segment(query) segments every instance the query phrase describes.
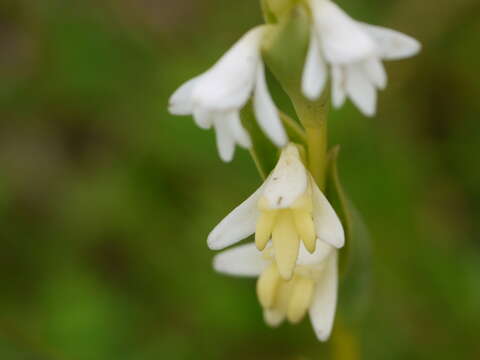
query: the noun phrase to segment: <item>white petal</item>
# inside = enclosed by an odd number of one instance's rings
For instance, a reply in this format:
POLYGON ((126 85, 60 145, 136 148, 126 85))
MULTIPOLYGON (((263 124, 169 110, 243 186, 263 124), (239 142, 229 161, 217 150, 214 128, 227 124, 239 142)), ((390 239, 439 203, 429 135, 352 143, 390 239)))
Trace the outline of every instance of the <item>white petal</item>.
POLYGON ((203 129, 208 129, 212 126, 214 115, 213 113, 206 109, 199 107, 195 107, 193 110, 193 114, 194 120, 197 125, 198 126, 203 129))
POLYGON ((313 30, 310 37, 310 43, 302 76, 302 90, 304 95, 312 101, 318 98, 321 94, 325 86, 327 79, 327 68, 325 62, 322 57, 318 38, 313 30))
POLYGON ((370 34, 377 44, 381 58, 388 60, 395 60, 407 58, 416 55, 421 50, 421 46, 420 42, 413 38, 400 32, 390 29, 378 26, 376 26, 364 23, 359 24, 370 34))
POLYGON ((226 111, 240 109, 247 101, 250 96, 254 86, 257 68, 260 61, 260 48, 261 42, 265 28, 261 26, 253 29, 246 34, 209 70, 203 74, 196 85, 193 90, 192 97, 195 105, 217 111, 226 111))
POLYGON ((222 160, 226 162, 230 162, 233 158, 234 153, 235 149, 235 140, 230 130, 229 125, 225 118, 222 118, 214 120, 214 126, 216 133, 216 137, 217 145, 220 156, 222 160))
POLYGON ((290 207, 300 196, 304 194, 307 189, 308 181, 308 174, 301 160, 297 149, 295 145, 288 145, 282 152, 279 160, 277 164, 266 183, 264 196, 270 209, 278 209, 290 207))
POLYGON ((254 233, 256 228, 256 223, 259 216, 258 201, 263 193, 265 186, 265 182, 259 189, 240 205, 237 207, 216 226, 209 235, 207 242, 210 249, 215 250, 220 250, 236 243, 246 238, 254 233))
POLYGON ((346 86, 347 94, 363 114, 367 116, 373 116, 376 112, 376 108, 377 92, 375 87, 371 82, 364 69, 361 63, 349 65, 347 71, 346 86))
POLYGON ((328 62, 334 64, 348 64, 369 57, 375 53, 376 49, 376 45, 374 41, 360 25, 335 4, 331 1, 319 0, 311 0, 312 11, 316 30, 319 37, 322 43, 323 54, 328 62))
POLYGON ((335 108, 339 108, 344 104, 346 97, 346 88, 345 90, 346 82, 345 75, 345 70, 343 66, 337 65, 332 65, 332 101, 335 108))
POLYGON ((252 145, 250 137, 248 133, 243 126, 238 111, 234 111, 227 115, 226 121, 230 122, 229 123, 230 131, 236 142, 245 148, 250 148, 252 145))
POLYGON ((316 246, 315 250, 313 254, 308 251, 302 243, 300 247, 298 259, 298 265, 306 265, 313 266, 322 264, 332 252, 336 251, 336 248, 325 242, 320 240, 317 240, 316 246))
POLYGON ((363 65, 366 73, 371 82, 379 89, 384 89, 387 84, 387 75, 384 67, 380 59, 376 57, 373 57, 363 62, 363 65))
POLYGON ((315 331, 317 338, 321 341, 327 341, 330 336, 333 326, 336 308, 338 284, 338 277, 337 252, 334 252, 329 259, 323 275, 319 282, 317 283, 313 300, 311 307, 310 305, 309 313, 312 325, 315 331))
POLYGON ((288 141, 287 135, 283 127, 278 111, 268 91, 265 77, 264 66, 262 62, 259 62, 257 70, 257 75, 254 98, 253 101, 256 118, 260 127, 275 145, 279 147, 282 147, 286 145, 288 141))
POLYGON ((192 94, 195 84, 197 83, 198 77, 196 77, 186 82, 177 89, 169 99, 169 112, 174 115, 188 115, 192 114, 193 110, 192 94))
POLYGON ((342 224, 335 211, 318 187, 314 182, 313 178, 311 178, 313 190, 312 192, 313 198, 313 218, 315 225, 316 234, 319 239, 337 248, 343 247, 345 242, 345 237, 342 224))
POLYGON ((213 266, 216 271, 227 274, 237 276, 255 277, 260 275, 265 268, 267 264, 260 251, 256 247, 255 243, 248 243, 250 244, 241 245, 224 251, 214 257, 213 266))

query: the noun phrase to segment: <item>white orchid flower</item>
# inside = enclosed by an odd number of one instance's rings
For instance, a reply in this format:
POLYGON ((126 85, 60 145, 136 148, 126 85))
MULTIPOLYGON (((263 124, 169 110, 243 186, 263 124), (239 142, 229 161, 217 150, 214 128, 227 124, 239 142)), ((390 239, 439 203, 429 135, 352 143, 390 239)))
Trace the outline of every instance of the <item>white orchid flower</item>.
POLYGON ((342 225, 333 208, 320 190, 302 162, 300 155, 296 146, 290 143, 282 152, 279 160, 275 168, 261 187, 243 203, 236 208, 215 227, 208 237, 208 244, 211 249, 219 250, 238 242, 255 233, 255 242, 258 249, 263 250, 271 238, 279 273, 284 279, 288 280, 292 277, 299 251, 301 240, 309 252, 314 253, 318 238, 319 239, 337 248, 344 246, 344 231, 342 225))
POLYGON ((247 102, 253 93, 253 99, 254 111, 259 125, 273 143, 279 147, 285 146, 288 140, 277 110, 268 91, 260 49, 266 26, 258 26, 245 34, 214 66, 204 73, 186 82, 171 97, 169 103, 169 111, 175 115, 192 115, 200 128, 208 129, 213 126, 216 132, 218 149, 221 159, 228 162, 232 160, 236 144, 248 149, 252 146, 250 136, 241 123, 239 112, 247 102))
POLYGON ((324 89, 328 76, 328 67, 330 67, 332 83, 332 100, 335 107, 341 107, 348 96, 357 107, 367 116, 373 116, 376 111, 377 89, 384 89, 387 84, 387 76, 381 60, 396 60, 413 56, 421 50, 421 44, 413 38, 396 31, 355 21, 340 8, 330 0, 309 0, 313 19, 310 43, 303 74, 302 89, 305 96, 312 100, 318 98, 324 89))
POLYGON ((235 276, 258 277, 257 286, 257 294, 264 311, 264 318, 267 324, 274 327, 279 326, 285 319, 294 324, 300 322, 308 311, 317 338, 321 341, 326 341, 330 336, 334 321, 337 299, 338 278, 337 249, 322 241, 318 241, 315 252, 311 255, 302 244, 297 266, 291 279, 287 281, 281 277, 276 264, 273 260, 274 247, 268 247, 262 254, 253 243, 238 246, 218 254, 214 259, 214 267, 216 271, 235 276))

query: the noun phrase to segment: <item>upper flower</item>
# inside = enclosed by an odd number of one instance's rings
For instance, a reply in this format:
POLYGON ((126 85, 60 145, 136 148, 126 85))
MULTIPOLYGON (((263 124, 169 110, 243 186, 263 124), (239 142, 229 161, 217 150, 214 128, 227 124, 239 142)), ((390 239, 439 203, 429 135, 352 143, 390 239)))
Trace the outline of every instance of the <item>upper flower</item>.
POLYGON ((353 102, 365 115, 370 116, 374 115, 376 111, 376 105, 377 89, 384 89, 387 83, 387 76, 381 60, 394 60, 410 57, 418 53, 421 47, 418 41, 408 36, 396 31, 355 21, 334 3, 329 0, 309 0, 313 19, 310 43, 304 70, 302 83, 303 93, 312 100, 318 98, 325 86, 328 75, 327 65, 330 66, 332 81, 332 99, 335 107, 340 107, 348 96, 353 102))
POLYGON ((298 264, 291 279, 287 280, 282 278, 273 259, 274 249, 269 247, 262 253, 252 244, 241 245, 225 251, 217 255, 214 259, 214 267, 217 271, 232 275, 258 277, 257 286, 257 294, 264 311, 264 319, 270 326, 278 326, 286 319, 292 323, 299 323, 308 311, 318 340, 325 341, 329 338, 333 325, 336 307, 338 282, 337 249, 319 240, 315 252, 311 254, 301 245, 298 264))
POLYGON ((275 258, 279 273, 285 279, 291 279, 299 251, 301 240, 309 252, 314 253, 317 242, 317 238, 340 249, 344 243, 344 233, 342 225, 335 212, 302 163, 297 147, 291 143, 282 152, 279 160, 275 168, 261 187, 243 203, 235 209, 213 229, 208 238, 208 244, 211 249, 221 249, 233 244, 255 233, 255 241, 258 249, 263 250, 271 238, 275 254, 275 258))
POLYGON ((211 68, 204 73, 186 82, 170 98, 169 109, 172 114, 179 115, 193 115, 197 125, 205 129, 215 128, 217 136, 217 145, 221 158, 225 161, 230 161, 233 157, 236 143, 245 148, 251 147, 251 139, 240 120, 239 112, 253 94, 253 102, 255 114, 260 126, 271 140, 279 147, 285 146, 288 140, 277 110, 269 93, 265 78, 265 71, 260 52, 261 43, 267 26, 258 26, 247 33, 211 68))

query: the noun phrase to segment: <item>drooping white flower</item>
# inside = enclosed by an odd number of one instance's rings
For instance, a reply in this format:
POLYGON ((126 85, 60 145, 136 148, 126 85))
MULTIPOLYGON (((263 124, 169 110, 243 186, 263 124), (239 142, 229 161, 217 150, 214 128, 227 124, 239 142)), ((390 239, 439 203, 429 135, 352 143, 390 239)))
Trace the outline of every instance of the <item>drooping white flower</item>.
POLYGON ((396 60, 413 56, 419 52, 421 47, 420 43, 411 37, 396 31, 355 21, 334 3, 329 0, 309 0, 313 19, 309 48, 303 74, 302 89, 305 96, 313 100, 319 97, 325 86, 328 76, 328 68, 330 68, 332 84, 332 100, 335 107, 342 106, 347 96, 366 116, 373 116, 376 111, 377 90, 386 88, 387 82, 387 76, 381 60, 396 60))
POLYGON ((279 272, 286 281, 292 277, 300 247, 301 241, 312 254, 319 239, 340 249, 344 244, 344 231, 341 223, 334 210, 313 179, 303 164, 297 147, 290 143, 282 152, 279 160, 275 168, 261 187, 243 203, 236 208, 215 227, 208 237, 208 244, 211 249, 219 250, 238 242, 255 233, 255 242, 258 249, 263 250, 271 238, 275 252, 275 259, 279 272))
POLYGON ((253 243, 238 246, 220 253, 214 259, 214 268, 219 272, 235 276, 258 277, 257 284, 257 295, 264 311, 264 318, 268 325, 275 327, 279 325, 286 319, 292 323, 299 323, 308 311, 309 316, 317 337, 321 341, 328 340, 333 326, 337 299, 338 278, 337 249, 322 241, 318 241, 315 252, 311 255, 302 244, 297 265, 291 280, 282 279, 274 260, 274 249, 270 246, 261 253, 253 243))
POLYGON ((230 161, 233 157, 236 143, 245 148, 251 147, 251 138, 241 123, 239 112, 253 94, 254 111, 259 125, 276 146, 282 147, 286 145, 288 140, 277 110, 268 91, 260 49, 266 26, 258 26, 247 33, 211 68, 204 73, 186 82, 171 97, 169 103, 169 111, 176 115, 193 115, 196 125, 207 130, 213 126, 216 132, 218 149, 221 157, 224 161, 230 161))

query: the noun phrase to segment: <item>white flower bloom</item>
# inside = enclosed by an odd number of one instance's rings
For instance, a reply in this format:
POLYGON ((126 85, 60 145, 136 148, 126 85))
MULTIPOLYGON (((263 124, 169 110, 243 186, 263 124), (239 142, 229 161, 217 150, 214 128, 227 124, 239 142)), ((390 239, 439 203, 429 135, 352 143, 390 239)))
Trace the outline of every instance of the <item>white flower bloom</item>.
POLYGON ((330 0, 310 0, 310 6, 312 11, 313 21, 309 48, 303 74, 302 89, 305 96, 312 100, 318 98, 324 89, 327 78, 328 67, 330 67, 332 82, 332 100, 335 107, 341 107, 348 96, 357 107, 367 116, 373 116, 376 111, 377 90, 386 88, 387 82, 387 76, 381 60, 392 60, 401 59, 413 56, 419 52, 421 47, 420 43, 411 37, 396 31, 355 21, 330 0))
POLYGON ((275 168, 261 187, 243 203, 236 208, 214 228, 208 237, 208 244, 211 249, 219 250, 238 242, 255 233, 255 241, 258 249, 263 250, 271 238, 275 254, 275 258, 278 270, 283 278, 287 280, 292 277, 300 247, 301 241, 312 254, 319 239, 340 249, 344 244, 344 231, 341 223, 332 207, 302 163, 298 150, 295 145, 289 144, 282 152, 279 160, 275 168))
POLYGON ((319 341, 328 341, 333 326, 337 299, 338 278, 337 249, 319 240, 315 252, 311 255, 302 244, 301 246, 297 266, 291 279, 287 281, 281 277, 276 264, 273 260, 274 254, 274 247, 268 247, 262 254, 253 243, 238 246, 218 254, 214 259, 214 268, 219 272, 237 276, 258 277, 257 286, 257 295, 264 311, 264 319, 269 325, 274 327, 278 326, 286 319, 292 323, 299 323, 307 312, 319 341))
POLYGON ((264 65, 261 58, 260 48, 266 26, 259 26, 249 31, 209 70, 183 84, 171 97, 169 103, 169 111, 176 115, 193 115, 195 121, 200 128, 208 129, 213 126, 217 135, 217 144, 221 158, 225 161, 230 161, 233 157, 236 143, 245 148, 251 147, 251 140, 248 133, 241 124, 239 112, 253 94, 254 111, 259 125, 270 139, 279 147, 285 146, 288 140, 277 110, 269 93, 266 83, 264 65))

